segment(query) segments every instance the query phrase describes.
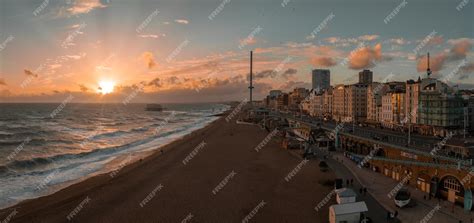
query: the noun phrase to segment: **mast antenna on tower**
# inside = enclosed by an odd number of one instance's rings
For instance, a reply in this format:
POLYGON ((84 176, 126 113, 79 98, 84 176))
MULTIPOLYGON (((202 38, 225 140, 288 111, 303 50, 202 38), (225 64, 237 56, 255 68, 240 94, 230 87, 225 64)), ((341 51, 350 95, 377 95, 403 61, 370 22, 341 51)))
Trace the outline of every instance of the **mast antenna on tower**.
POLYGON ((431 73, 430 66, 430 55, 428 51, 427 56, 427 77, 429 78, 432 72, 431 73))

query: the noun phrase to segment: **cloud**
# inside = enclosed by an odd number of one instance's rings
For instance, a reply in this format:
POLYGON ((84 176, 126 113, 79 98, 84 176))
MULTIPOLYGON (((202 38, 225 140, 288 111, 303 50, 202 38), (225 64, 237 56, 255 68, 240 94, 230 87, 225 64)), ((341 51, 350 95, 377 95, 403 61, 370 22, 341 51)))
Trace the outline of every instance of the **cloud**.
POLYGON ((307 88, 307 89, 311 88, 311 84, 306 82, 300 81, 288 81, 280 86, 279 89, 286 89, 303 88, 307 88))
POLYGON ((82 24, 74 24, 68 27, 70 29, 77 29, 82 26, 80 25, 82 24))
POLYGON ((348 56, 349 62, 349 68, 357 70, 370 68, 375 66, 377 62, 385 61, 386 60, 390 60, 390 58, 382 54, 382 46, 380 43, 373 46, 375 47, 366 46, 359 48, 349 54, 351 55, 348 56))
POLYGON ((0 78, 0 85, 7 85, 4 79, 2 78, 0 78))
POLYGON ((76 1, 72 1, 72 3, 70 7, 65 10, 71 15, 75 15, 84 14, 89 12, 94 9, 99 8, 105 8, 106 6, 101 3, 100 0, 74 0, 76 1))
POLYGON ((388 40, 387 41, 387 42, 397 45, 404 45, 410 43, 403 38, 393 38, 388 40))
MULTIPOLYGON (((274 70, 264 70, 259 72, 258 72, 253 75, 253 79, 256 80, 256 79, 273 78, 278 77, 278 72, 280 71, 274 70)), ((279 75, 284 78, 287 78, 297 73, 297 69, 291 68, 289 68, 279 75)), ((249 80, 249 74, 247 74, 247 80, 249 80)))
POLYGON ((466 72, 474 72, 474 62, 472 62, 465 65, 466 66, 461 67, 461 71, 466 72))
MULTIPOLYGON (((443 53, 438 54, 433 56, 430 56, 430 70, 434 73, 436 73, 443 69, 447 59, 447 54, 443 53)), ((426 71, 427 67, 427 56, 425 55, 418 58, 417 68, 418 72, 422 72, 426 71)))
POLYGON ((96 66, 95 69, 100 72, 109 72, 113 70, 111 67, 110 67, 99 65, 100 66, 96 66))
POLYGON ((139 37, 144 38, 152 38, 156 39, 161 37, 165 37, 167 35, 163 34, 157 34, 159 35, 155 34, 141 34, 143 35, 138 35, 139 37))
POLYGON ((331 67, 336 65, 337 64, 335 60, 330 57, 320 56, 316 56, 312 58, 311 58, 310 62, 313 66, 318 67, 331 67))
POLYGON ((189 21, 184 19, 177 19, 173 21, 177 22, 175 23, 184 24, 189 24, 189 21))
POLYGON ((441 36, 436 36, 432 37, 428 42, 427 45, 430 45, 434 46, 439 45, 444 43, 444 38, 441 36))
POLYGON ((259 79, 271 77, 272 78, 276 77, 277 74, 278 73, 273 70, 263 70, 265 71, 258 72, 255 74, 253 76, 254 79, 259 79))
POLYGON ((472 45, 470 41, 466 39, 462 39, 460 40, 454 41, 452 42, 453 46, 450 51, 451 57, 450 59, 455 60, 463 59, 466 58, 467 54, 471 49, 472 45))
POLYGON ((38 75, 33 72, 32 71, 28 69, 24 69, 24 74, 28 76, 38 77, 38 75))
POLYGON ((80 55, 66 55, 63 57, 70 59, 78 60, 86 56, 86 55, 87 54, 83 53, 80 55))
POLYGON ((340 46, 346 47, 351 45, 356 44, 363 42, 372 41, 379 39, 380 36, 378 35, 364 35, 354 38, 349 38, 333 37, 329 37, 323 40, 331 44, 334 44, 340 46))
POLYGON ((13 95, 10 91, 5 89, 5 90, 0 91, 0 98, 4 97, 7 98, 13 96, 13 95))
POLYGON ((459 81, 460 80, 468 79, 473 72, 474 74, 474 62, 470 62, 472 63, 469 63, 465 65, 460 68, 461 74, 459 77, 459 81))
POLYGON ((283 72, 281 76, 284 78, 288 78, 296 74, 297 73, 297 69, 292 68, 288 68, 287 70, 283 72))
POLYGON ((163 86, 161 81, 160 78, 156 78, 154 79, 147 84, 147 86, 152 86, 158 88, 159 88, 163 86))
POLYGON ((373 41, 379 38, 381 36, 377 35, 362 35, 364 36, 359 36, 358 39, 364 41, 373 41))
POLYGON ((82 84, 79 84, 79 87, 81 92, 85 92, 89 91, 89 87, 88 89, 85 85, 82 84))
POLYGON ((146 51, 148 52, 144 52, 141 57, 147 65, 148 68, 150 69, 154 68, 157 64, 153 55, 153 53, 146 51))
MULTIPOLYGON (((457 40, 453 40, 448 43, 453 45, 449 51, 445 51, 434 55, 430 57, 430 68, 433 73, 436 73, 443 69, 444 69, 445 64, 450 62, 457 61, 461 60, 466 58, 468 53, 471 49, 472 45, 468 39, 461 39, 457 40)), ((422 56, 418 58, 417 69, 418 72, 422 72, 426 71, 427 67, 427 56, 422 56)), ((462 68, 465 69, 470 69, 466 68, 462 68)))

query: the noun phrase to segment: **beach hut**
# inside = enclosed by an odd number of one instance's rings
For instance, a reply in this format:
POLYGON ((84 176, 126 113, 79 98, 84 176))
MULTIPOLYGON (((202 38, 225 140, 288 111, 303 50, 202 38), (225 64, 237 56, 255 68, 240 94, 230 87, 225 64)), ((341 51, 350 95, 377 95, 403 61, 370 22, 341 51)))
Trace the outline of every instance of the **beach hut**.
POLYGON ((338 190, 337 189, 337 194, 336 199, 338 204, 340 204, 356 202, 356 194, 352 189, 346 188, 342 188, 338 190))
POLYGON ((343 204, 331 205, 329 209, 329 222, 332 223, 338 223, 342 222, 347 223, 359 223, 361 220, 361 213, 369 211, 368 210, 366 203, 362 201, 362 202, 345 203, 343 204))

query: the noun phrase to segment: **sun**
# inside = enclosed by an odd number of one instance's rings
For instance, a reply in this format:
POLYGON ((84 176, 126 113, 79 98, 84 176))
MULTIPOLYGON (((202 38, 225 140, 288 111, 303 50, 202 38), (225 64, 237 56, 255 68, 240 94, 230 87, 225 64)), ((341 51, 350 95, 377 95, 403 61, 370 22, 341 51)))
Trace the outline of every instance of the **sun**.
POLYGON ((112 93, 114 89, 115 85, 115 82, 111 81, 101 81, 97 84, 99 85, 98 92, 104 95, 107 94, 112 93))

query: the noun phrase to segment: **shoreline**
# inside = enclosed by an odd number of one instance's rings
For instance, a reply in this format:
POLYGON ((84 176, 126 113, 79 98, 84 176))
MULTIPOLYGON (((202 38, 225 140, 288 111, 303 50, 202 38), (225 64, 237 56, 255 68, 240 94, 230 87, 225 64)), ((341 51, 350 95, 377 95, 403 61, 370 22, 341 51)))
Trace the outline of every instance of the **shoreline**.
POLYGON ((140 162, 144 159, 150 156, 157 155, 163 155, 159 152, 169 145, 181 140, 196 132, 204 129, 208 127, 221 118, 220 116, 222 116, 229 112, 230 109, 219 113, 204 117, 216 117, 216 119, 204 124, 204 126, 197 128, 186 134, 178 137, 169 142, 165 142, 164 144, 152 149, 143 151, 139 151, 131 152, 127 154, 119 154, 110 161, 104 165, 101 169, 93 173, 55 185, 49 186, 52 187, 35 197, 22 200, 5 206, 0 208, 0 216, 4 210, 9 209, 26 202, 44 197, 53 195, 65 189, 74 185, 79 184, 91 178, 115 174, 126 167, 135 163, 140 162), (123 160, 128 156, 132 154, 136 157, 129 161, 123 164, 123 160))
POLYGON ((253 149, 268 133, 254 126, 238 125, 233 122, 226 122, 224 115, 233 110, 229 109, 217 119, 206 126, 168 144, 154 151, 148 156, 124 166, 116 171, 100 174, 71 185, 47 196, 25 200, 11 207, 0 210, 0 220, 5 218, 14 211, 18 212, 12 217, 12 222, 64 222, 69 214, 85 199, 90 199, 82 211, 75 214, 74 220, 90 222, 135 222, 154 222, 158 219, 165 222, 180 221, 192 210, 196 220, 212 222, 225 219, 241 220, 254 205, 254 198, 260 196, 269 200, 268 214, 255 218, 260 219, 281 219, 281 205, 304 205, 307 209, 303 215, 290 213, 304 211, 299 208, 282 211, 293 218, 297 215, 303 217, 312 216, 301 221, 312 221, 316 218, 327 219, 327 212, 316 213, 311 207, 325 197, 324 191, 329 192, 331 188, 321 186, 316 180, 331 179, 335 177, 333 173, 320 173, 316 161, 306 165, 303 169, 313 169, 299 172, 296 177, 285 183, 284 176, 302 161, 290 155, 273 140, 269 146, 256 154, 253 149), (235 175, 216 195, 210 195, 212 190, 230 171, 235 171, 235 175), (185 164, 181 162, 194 151, 196 146, 205 141, 206 145, 185 164), (220 209, 240 209, 235 213, 209 213, 209 209, 220 209), (182 213, 176 213, 175 208, 187 210, 182 213), (139 205, 147 198, 142 208, 139 205), (156 209, 163 209, 161 213, 157 213, 156 209), (241 145, 227 144, 233 139, 232 143, 241 145), (306 175, 312 179, 302 178, 306 175), (297 187, 302 189, 294 191, 297 187), (114 172, 114 176, 109 175, 114 172))

